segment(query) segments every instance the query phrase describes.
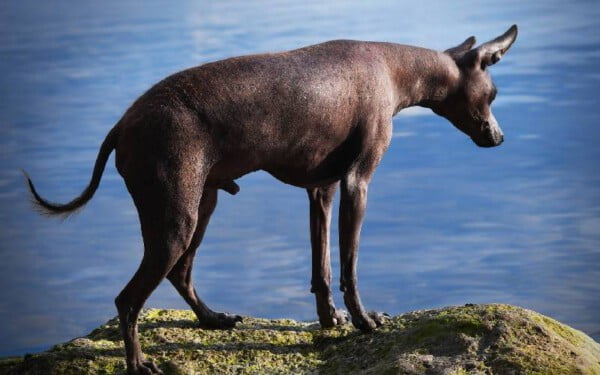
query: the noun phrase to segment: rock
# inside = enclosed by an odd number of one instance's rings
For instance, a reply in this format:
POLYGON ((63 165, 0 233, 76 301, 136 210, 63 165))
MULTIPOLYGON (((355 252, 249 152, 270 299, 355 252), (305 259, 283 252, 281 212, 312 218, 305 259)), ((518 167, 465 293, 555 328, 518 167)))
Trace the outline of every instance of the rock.
MULTIPOLYGON (((285 319, 271 320, 247 317, 235 329, 222 331, 199 329, 192 311, 148 309, 140 315, 140 339, 144 352, 167 374, 354 374, 530 374, 600 374, 600 345, 585 334, 535 312, 513 306, 495 305, 471 305, 413 312, 390 318, 380 329, 365 335, 348 324, 329 330, 320 330, 318 325, 285 319)), ((117 319, 113 319, 85 336, 54 347, 47 352, 19 357, 0 359, 0 373, 59 374, 102 374, 125 373, 123 342, 120 337, 117 319)))

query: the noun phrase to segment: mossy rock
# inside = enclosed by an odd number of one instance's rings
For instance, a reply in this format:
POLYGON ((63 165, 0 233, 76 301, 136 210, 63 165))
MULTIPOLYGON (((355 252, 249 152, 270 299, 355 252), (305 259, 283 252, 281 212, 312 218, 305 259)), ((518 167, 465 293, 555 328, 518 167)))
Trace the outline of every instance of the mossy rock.
MULTIPOLYGON (((318 324, 283 319, 271 320, 247 317, 233 330, 208 330, 197 328, 197 320, 191 311, 150 309, 143 312, 139 320, 140 339, 144 352, 167 374, 446 374, 600 374, 600 345, 583 333, 535 312, 513 306, 495 305, 471 305, 413 312, 394 317, 373 333, 363 334, 348 324, 329 330, 321 330, 318 324)), ((125 372, 123 343, 120 336, 117 319, 112 319, 86 336, 54 347, 47 352, 19 357, 0 359, 0 374, 117 374, 125 372)))

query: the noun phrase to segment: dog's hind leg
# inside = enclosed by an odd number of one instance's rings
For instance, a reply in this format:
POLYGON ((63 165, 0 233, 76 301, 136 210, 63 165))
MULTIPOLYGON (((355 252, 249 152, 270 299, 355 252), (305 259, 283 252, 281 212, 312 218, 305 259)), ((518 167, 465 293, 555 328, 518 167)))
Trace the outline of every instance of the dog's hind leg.
POLYGON ((328 186, 316 188, 311 188, 307 189, 310 206, 310 225, 312 256, 312 267, 311 290, 315 295, 316 299, 317 311, 320 323, 323 328, 328 328, 339 324, 343 324, 346 320, 345 314, 341 311, 336 309, 333 301, 331 289, 330 238, 330 231, 331 213, 334 196, 338 185, 337 182, 328 186))
POLYGON ((242 320, 241 316, 222 313, 212 311, 198 296, 192 282, 192 270, 194 257, 199 246, 203 238, 208 223, 217 203, 218 190, 214 189, 205 189, 203 193, 198 212, 198 218, 196 228, 191 242, 189 247, 170 272, 167 277, 180 294, 190 306, 198 318, 199 323, 202 328, 222 329, 234 327, 237 322, 242 320))
POLYGON ((125 168, 125 181, 137 208, 140 219, 144 245, 144 255, 138 270, 116 299, 116 304, 125 345, 128 374, 155 374, 160 372, 154 364, 144 359, 138 338, 137 319, 143 305, 152 292, 169 273, 181 256, 189 247, 196 227, 197 211, 201 196, 204 177, 199 168, 191 163, 185 163, 181 160, 162 163, 155 160, 145 161, 137 159, 138 163, 129 165, 130 169, 125 168))

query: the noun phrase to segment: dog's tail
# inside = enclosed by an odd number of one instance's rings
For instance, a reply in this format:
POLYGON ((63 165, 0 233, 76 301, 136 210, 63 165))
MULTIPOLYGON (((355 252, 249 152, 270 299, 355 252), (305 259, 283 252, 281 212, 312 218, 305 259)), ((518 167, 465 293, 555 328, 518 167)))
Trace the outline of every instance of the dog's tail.
POLYGON ((65 204, 61 204, 50 202, 40 196, 37 192, 29 175, 24 170, 23 172, 27 181, 29 189, 32 195, 32 201, 38 210, 42 213, 51 216, 58 216, 67 217, 85 204, 91 199, 98 187, 108 158, 114 148, 116 147, 117 135, 116 126, 107 135, 100 148, 95 164, 90 183, 80 195, 71 201, 65 204))

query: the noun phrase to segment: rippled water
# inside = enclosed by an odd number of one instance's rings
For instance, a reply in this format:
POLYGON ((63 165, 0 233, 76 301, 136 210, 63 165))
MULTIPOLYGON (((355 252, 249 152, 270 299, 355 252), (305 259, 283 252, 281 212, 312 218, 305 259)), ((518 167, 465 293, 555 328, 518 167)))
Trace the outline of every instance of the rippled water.
MULTIPOLYGON (((335 38, 391 41, 444 50, 475 34, 481 43, 498 35, 514 23, 520 24, 520 37, 505 58, 491 70, 500 92, 493 109, 505 133, 506 142, 499 148, 482 150, 440 118, 425 110, 407 110, 394 119, 394 140, 370 186, 369 206, 362 234, 359 277, 365 307, 393 313, 452 304, 495 302, 516 304, 540 311, 600 338, 600 228, 599 119, 600 7, 594 1, 577 3, 504 1, 484 6, 474 0, 457 6, 449 3, 353 2, 221 2, 217 4, 134 2, 51 2, 19 1, 0 4, 0 338, 0 355, 21 354, 84 334, 116 313, 112 301, 137 268, 143 250, 135 210, 111 159, 95 197, 81 213, 64 222, 42 218, 31 209, 19 168, 28 169, 42 194, 55 201, 68 201, 85 187, 101 141, 131 102, 154 82, 182 68, 234 55, 290 49, 335 38)), ((234 197, 223 194, 196 261, 194 278, 199 294, 215 309, 259 316, 317 319, 310 289, 310 251, 308 237, 308 208, 305 191, 282 184, 262 172, 241 178, 241 193, 234 197)), ((187 308, 184 302, 166 282, 149 299, 147 306, 187 308)), ((337 246, 333 246, 334 275, 338 275, 337 246)))

